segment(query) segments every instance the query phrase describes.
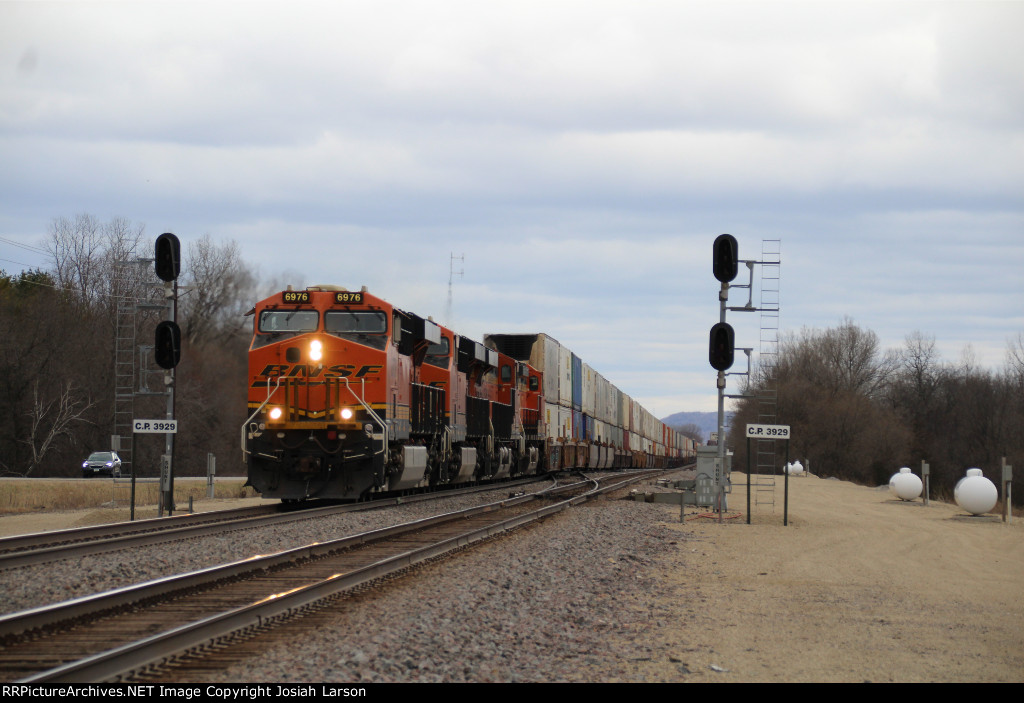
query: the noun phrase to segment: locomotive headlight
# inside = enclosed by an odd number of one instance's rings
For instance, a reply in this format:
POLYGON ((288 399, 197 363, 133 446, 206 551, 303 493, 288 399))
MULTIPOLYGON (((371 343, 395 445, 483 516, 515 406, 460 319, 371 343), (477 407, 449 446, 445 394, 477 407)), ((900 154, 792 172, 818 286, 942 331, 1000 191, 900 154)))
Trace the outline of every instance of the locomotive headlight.
POLYGON ((269 414, 270 420, 278 420, 282 417, 283 413, 283 409, 279 407, 275 407, 270 410, 269 414))
POLYGON ((322 357, 322 343, 318 340, 313 340, 310 344, 310 349, 309 354, 310 360, 315 361, 320 361, 322 357))
POLYGON ((340 412, 340 416, 342 420, 350 420, 353 416, 353 411, 349 408, 343 408, 340 412))

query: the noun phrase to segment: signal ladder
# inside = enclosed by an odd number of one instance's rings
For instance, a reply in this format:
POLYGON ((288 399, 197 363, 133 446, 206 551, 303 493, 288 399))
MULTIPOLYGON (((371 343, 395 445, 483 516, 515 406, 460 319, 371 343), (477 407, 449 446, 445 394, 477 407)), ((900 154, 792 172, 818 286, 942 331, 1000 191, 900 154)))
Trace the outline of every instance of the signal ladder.
MULTIPOLYGON (((757 374, 755 385, 758 389, 758 424, 776 424, 778 399, 777 376, 777 366, 779 347, 780 276, 781 262, 781 240, 762 240, 760 295, 760 338, 757 374)), ((774 506, 775 498, 776 470, 779 459, 779 441, 772 439, 754 439, 755 464, 751 484, 755 504, 774 506)))
POLYGON ((115 379, 114 434, 122 439, 118 453, 122 460, 122 475, 130 475, 133 461, 132 446, 130 442, 134 412, 134 396, 136 325, 136 307, 134 299, 119 297, 117 301, 117 322, 115 344, 115 379))

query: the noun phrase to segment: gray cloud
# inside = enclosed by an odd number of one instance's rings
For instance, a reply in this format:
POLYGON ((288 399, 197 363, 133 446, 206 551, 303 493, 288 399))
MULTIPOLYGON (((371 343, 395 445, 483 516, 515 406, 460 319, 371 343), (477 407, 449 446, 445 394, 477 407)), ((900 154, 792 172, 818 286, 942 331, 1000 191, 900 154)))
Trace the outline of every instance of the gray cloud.
MULTIPOLYGON (((363 284, 423 315, 443 315, 450 253, 466 253, 466 275, 456 283, 454 314, 462 332, 543 329, 573 347, 602 373, 660 414, 714 406, 714 380, 706 359, 706 330, 717 317, 716 287, 710 273, 710 243, 720 231, 736 234, 746 257, 760 252, 760 239, 783 239, 783 326, 833 325, 847 314, 894 346, 915 328, 934 336, 950 360, 969 342, 981 363, 999 365, 1006 338, 1022 328, 1024 57, 1016 34, 1024 17, 1019 3, 932 3, 546 2, 54 3, 0 3, 0 224, 6 237, 37 244, 51 218, 85 211, 146 222, 150 231, 234 238, 269 280, 288 274, 307 283, 363 284)), ((758 335, 754 316, 734 316, 744 344, 758 335)))

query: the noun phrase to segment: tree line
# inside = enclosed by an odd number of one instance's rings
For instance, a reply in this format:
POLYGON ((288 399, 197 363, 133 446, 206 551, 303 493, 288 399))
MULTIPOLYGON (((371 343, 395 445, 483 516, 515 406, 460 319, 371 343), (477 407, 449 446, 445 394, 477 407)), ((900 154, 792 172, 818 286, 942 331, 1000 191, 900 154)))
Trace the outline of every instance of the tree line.
MULTIPOLYGON (((51 266, 12 274, 0 271, 0 453, 0 475, 31 476, 79 476, 83 459, 92 451, 109 450, 114 429, 116 344, 119 306, 133 308, 135 375, 132 384, 138 390, 163 391, 163 373, 141 346, 152 345, 155 325, 168 314, 157 307, 164 301, 164 288, 153 272, 153 263, 139 263, 140 258, 152 259, 154 237, 146 237, 144 226, 119 217, 105 222, 86 214, 51 221, 44 244, 51 266)), ((238 439, 246 408, 246 350, 252 333, 246 313, 257 296, 257 275, 242 259, 236 242, 216 243, 208 235, 184 244, 177 317, 183 334, 181 362, 176 369, 175 415, 181 428, 175 438, 175 474, 203 475, 208 452, 217 456, 218 474, 243 472, 238 439)), ((163 435, 138 435, 134 465, 138 475, 157 476, 159 455, 163 453, 163 435)), ((165 417, 166 395, 135 398, 134 417, 165 417)))
MULTIPOLYGON (((753 371, 744 392, 756 396, 770 386, 777 393, 776 422, 792 426, 791 457, 808 459, 814 473, 874 485, 885 483, 903 465, 919 471, 921 459, 930 463, 934 493, 948 495, 968 467, 979 466, 997 484, 1000 459, 1024 466, 1024 332, 1009 341, 1004 366, 996 371, 979 367, 967 349, 959 363, 940 360, 934 338, 914 331, 897 350, 882 350, 877 335, 846 320, 833 329, 804 329, 781 339, 775 365, 753 371)), ((158 304, 164 291, 150 264, 137 264, 139 257, 152 258, 153 237, 146 236, 144 226, 118 217, 105 222, 86 214, 53 219, 44 240, 50 267, 0 276, 0 475, 76 476, 87 453, 109 449, 114 426, 114 378, 119 305, 158 304)), ((176 375, 176 414, 181 429, 175 440, 175 474, 200 475, 205 472, 207 452, 216 455, 219 473, 242 473, 239 433, 246 414, 246 369, 252 318, 245 315, 257 298, 283 287, 277 280, 259 286, 257 273, 243 260, 236 242, 218 243, 207 236, 184 243, 178 313, 183 349, 176 375)), ((758 400, 739 401, 729 435, 736 469, 746 467, 745 424, 758 422, 758 400)), ((135 468, 142 475, 156 476, 163 435, 151 435, 136 443, 135 468)), ((153 331, 164 312, 139 307, 134 320, 136 345, 152 344, 153 331)), ((140 353, 135 366, 151 370, 133 379, 137 387, 160 391, 163 375, 148 356, 140 353)), ((164 417, 166 397, 136 398, 134 417, 164 417)), ((688 433, 700 438, 699 427, 687 427, 688 433)), ((1024 500, 1024 491, 1016 491, 1015 504, 1024 500)))
MULTIPOLYGON (((958 363, 945 362, 939 357, 934 338, 917 331, 908 335, 900 349, 882 350, 877 334, 845 319, 835 329, 806 329, 781 337, 775 366, 755 369, 746 385, 745 393, 756 397, 741 399, 730 432, 730 445, 734 450, 734 468, 747 467, 745 425, 758 422, 759 400, 771 388, 777 397, 776 423, 791 425, 790 457, 808 459, 812 472, 868 485, 883 485, 904 465, 919 473, 922 460, 930 465, 933 497, 951 497, 954 486, 970 467, 978 467, 999 487, 1002 456, 1020 473, 1024 465, 1024 332, 1008 340, 1005 363, 998 371, 979 367, 969 346, 958 363)), ((1022 504, 1024 491, 1015 491, 1014 505, 1022 504)))

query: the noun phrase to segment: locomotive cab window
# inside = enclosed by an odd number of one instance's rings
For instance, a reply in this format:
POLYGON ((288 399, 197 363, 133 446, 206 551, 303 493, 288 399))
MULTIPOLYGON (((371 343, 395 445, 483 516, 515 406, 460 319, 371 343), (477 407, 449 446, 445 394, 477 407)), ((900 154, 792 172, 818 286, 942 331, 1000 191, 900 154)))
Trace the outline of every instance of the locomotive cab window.
POLYGON ((432 344, 428 347, 424 361, 428 364, 442 368, 448 368, 448 361, 450 353, 450 343, 447 337, 442 336, 440 343, 432 344))
POLYGON ((315 310, 305 310, 293 309, 291 310, 265 310, 260 313, 257 329, 259 333, 255 337, 253 343, 253 349, 277 342, 303 333, 316 331, 319 324, 319 313, 315 310))
POLYGON ((387 341, 387 318, 385 312, 379 311, 353 310, 330 310, 325 313, 325 330, 328 334, 378 349, 384 349, 387 341))

